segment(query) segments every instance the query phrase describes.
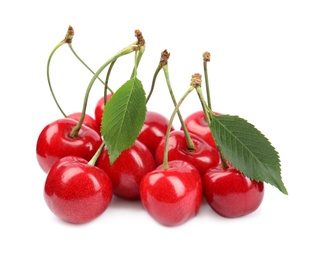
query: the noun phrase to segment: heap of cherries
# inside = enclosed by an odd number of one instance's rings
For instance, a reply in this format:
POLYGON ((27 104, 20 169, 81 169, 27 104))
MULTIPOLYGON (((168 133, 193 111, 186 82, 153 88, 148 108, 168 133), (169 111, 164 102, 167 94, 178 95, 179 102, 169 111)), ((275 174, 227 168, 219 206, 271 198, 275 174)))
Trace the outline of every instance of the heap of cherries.
POLYGON ((125 200, 140 200, 145 210, 159 223, 166 226, 177 226, 196 216, 204 199, 216 213, 224 217, 231 218, 243 216, 253 212, 261 205, 264 195, 264 183, 268 183, 276 187, 284 194, 288 194, 281 179, 279 156, 268 140, 252 125, 245 120, 236 116, 223 115, 212 111, 207 70, 207 65, 210 60, 210 52, 203 53, 203 70, 207 101, 205 101, 202 86, 202 75, 198 73, 192 75, 190 86, 179 101, 175 99, 169 78, 168 67, 169 54, 165 49, 161 54, 160 61, 154 75, 149 93, 146 94, 142 84, 137 77, 138 66, 145 50, 145 41, 140 30, 135 30, 136 41, 109 58, 97 71, 92 71, 76 53, 72 46, 74 31, 70 25, 65 38, 54 48, 49 57, 47 67, 48 84, 52 95, 63 117, 46 125, 38 136, 36 147, 36 155, 38 164, 46 174, 44 189, 44 199, 49 209, 59 218, 70 223, 86 223, 98 217, 108 208, 114 195, 125 200), (68 45, 74 54, 93 75, 86 89, 82 110, 68 115, 63 112, 54 94, 49 73, 51 59, 56 50, 64 44, 68 45), (146 105, 154 89, 157 75, 163 69, 171 99, 175 108, 168 117, 157 112, 148 110, 146 105), (122 57, 131 53, 135 55, 131 77, 121 87, 114 89, 109 86, 109 79, 114 63, 122 57), (194 89, 201 104, 201 110, 195 112, 183 120, 179 109, 185 99, 194 89), (102 81, 103 93, 98 99, 93 116, 86 113, 87 102, 92 86, 96 80, 102 81), (182 125, 179 130, 172 127, 176 115, 182 125), (102 71, 107 70, 105 80, 101 79, 102 71))

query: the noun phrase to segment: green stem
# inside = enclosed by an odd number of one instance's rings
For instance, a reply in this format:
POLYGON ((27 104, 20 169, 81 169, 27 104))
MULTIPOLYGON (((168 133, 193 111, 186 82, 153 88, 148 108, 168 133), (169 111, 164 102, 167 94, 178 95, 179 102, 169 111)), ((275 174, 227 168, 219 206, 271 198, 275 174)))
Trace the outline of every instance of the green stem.
POLYGON ((137 68, 138 64, 137 66, 138 60, 138 51, 135 51, 134 67, 131 75, 131 79, 136 77, 137 75, 137 68))
POLYGON ((137 44, 135 59, 135 65, 131 75, 131 78, 133 78, 137 76, 137 69, 139 65, 141 59, 144 53, 145 49, 145 41, 143 36, 140 30, 135 30, 135 35, 137 38, 136 46, 137 44))
POLYGON ((196 87, 191 85, 190 87, 181 98, 178 103, 177 103, 171 116, 169 121, 168 126, 165 137, 164 157, 163 162, 163 169, 167 169, 169 168, 168 161, 168 147, 170 134, 174 118, 176 114, 177 114, 182 103, 188 95, 188 94, 196 87))
POLYGON ((203 62, 204 72, 206 88, 207 98, 209 108, 212 109, 211 104, 211 100, 210 91, 208 75, 207 68, 207 63, 210 62, 210 54, 209 52, 205 52, 203 55, 203 62))
POLYGON ((146 100, 146 104, 148 102, 153 92, 157 76, 159 72, 162 68, 161 64, 159 64, 153 76, 152 83, 149 93, 146 100))
MULTIPOLYGON (((72 43, 70 43, 68 44, 71 50, 78 60, 93 74, 95 74, 95 72, 80 58, 77 54, 73 48, 72 43)), ((102 82, 108 89, 111 93, 113 93, 112 89, 109 88, 107 84, 108 83, 106 83, 99 77, 98 76, 98 80, 102 82)))
MULTIPOLYGON (((115 59, 114 61, 112 61, 109 67, 106 77, 106 82, 105 80, 106 84, 104 90, 104 105, 106 105, 107 101, 107 97, 108 83, 111 72, 114 65, 116 61, 115 59)), ((113 92, 109 91, 113 94, 115 93, 113 92)))
POLYGON ((96 162, 102 151, 105 145, 105 142, 103 141, 98 149, 91 159, 88 163, 90 165, 95 166, 96 162))
POLYGON ((159 64, 155 72, 153 77, 152 84, 150 91, 146 100, 146 104, 148 102, 152 94, 154 89, 157 76, 160 70, 166 65, 167 65, 169 57, 170 57, 170 52, 169 54, 167 50, 165 50, 161 52, 161 56, 159 64))
POLYGON ((206 103, 203 97, 203 95, 201 87, 196 87, 196 91, 200 100, 207 123, 210 125, 212 113, 212 111, 208 105, 206 103))
POLYGON ((65 118, 67 116, 62 109, 59 104, 54 93, 51 83, 49 69, 50 71, 50 63, 53 55, 59 47, 66 43, 66 42, 67 41, 63 40, 55 46, 55 47, 52 51, 48 59, 47 66, 47 76, 49 88, 51 92, 53 98, 58 108, 65 118))
POLYGON ((131 75, 131 78, 133 78, 137 76, 137 69, 139 65, 140 62, 145 50, 145 46, 143 45, 144 46, 139 46, 139 50, 136 51, 135 60, 135 65, 131 75))
POLYGON ((223 169, 225 169, 229 168, 229 166, 226 161, 226 160, 223 156, 221 152, 219 151, 220 156, 221 160, 221 165, 223 169))
MULTIPOLYGON (((192 150, 196 149, 195 148, 194 144, 190 136, 186 126, 184 122, 183 118, 179 110, 178 109, 177 113, 184 132, 186 138, 187 144, 188 149, 192 150)), ((163 66, 163 68, 165 76, 169 91, 171 97, 174 105, 175 107, 177 104, 171 85, 169 77, 168 68, 168 64, 167 64, 163 66)))
MULTIPOLYGON (((204 113, 206 120, 209 125, 211 124, 212 117, 215 116, 212 111, 210 107, 209 108, 205 101, 202 93, 201 87, 196 87, 196 90, 200 100, 201 104, 203 108, 204 113)), ((223 169, 227 169, 229 167, 218 146, 218 150, 220 155, 222 167, 223 169)))
POLYGON ((88 99, 90 91, 95 81, 98 77, 101 72, 106 68, 106 66, 117 59, 122 56, 130 53, 134 51, 138 47, 135 45, 130 45, 123 49, 119 52, 106 61, 97 71, 93 76, 86 90, 86 91, 83 104, 82 111, 80 119, 77 124, 72 130, 70 134, 71 137, 74 138, 77 136, 79 131, 81 127, 85 116, 87 104, 88 99))
POLYGON ((139 66, 141 59, 145 51, 145 45, 144 45, 140 46, 140 47, 137 59, 137 68, 139 66))

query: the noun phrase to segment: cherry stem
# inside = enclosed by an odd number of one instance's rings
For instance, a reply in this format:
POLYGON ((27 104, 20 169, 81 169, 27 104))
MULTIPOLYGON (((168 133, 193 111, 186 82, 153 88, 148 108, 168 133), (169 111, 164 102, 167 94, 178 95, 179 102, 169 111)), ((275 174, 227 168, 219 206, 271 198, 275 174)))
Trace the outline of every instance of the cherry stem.
POLYGON ((131 75, 131 79, 132 78, 136 77, 137 73, 137 69, 141 60, 142 57, 145 51, 145 40, 140 30, 135 30, 135 35, 137 38, 137 43, 138 47, 136 51, 135 60, 135 65, 131 75))
POLYGON ((163 66, 167 65, 168 60, 170 55, 171 54, 166 51, 168 50, 164 50, 161 54, 160 62, 159 63, 157 67, 153 76, 152 84, 151 87, 150 91, 146 100, 146 104, 148 102, 153 92, 155 85, 155 81, 156 83, 157 76, 159 72, 163 67, 163 66))
POLYGON ((168 161, 168 147, 170 134, 174 118, 176 114, 177 114, 182 103, 190 93, 192 90, 198 86, 198 84, 201 84, 201 78, 199 83, 199 78, 200 74, 194 74, 192 77, 191 84, 190 86, 185 93, 178 102, 175 107, 168 123, 168 125, 165 137, 164 157, 162 167, 163 169, 167 169, 169 168, 168 161))
POLYGON ((102 151, 105 145, 105 142, 103 141, 98 149, 91 159, 88 163, 90 165, 95 166, 96 162, 102 151))
MULTIPOLYGON (((202 92, 201 87, 196 87, 196 91, 199 97, 204 113, 206 120, 209 126, 211 123, 212 117, 215 116, 211 109, 206 103, 203 96, 202 92)), ((224 169, 230 168, 229 167, 219 148, 220 147, 217 147, 220 155, 222 167, 224 169)))
POLYGON ((55 46, 50 55, 48 59, 47 66, 47 76, 49 88, 51 92, 53 98, 58 108, 65 118, 67 116, 62 109, 59 104, 54 93, 51 83, 49 69, 50 71, 50 63, 53 55, 59 47, 66 43, 66 42, 67 41, 63 40, 55 46))
POLYGON ((84 118, 85 116, 88 99, 90 91, 95 81, 103 70, 105 69, 107 65, 108 65, 120 57, 131 53, 136 50, 138 46, 136 45, 129 45, 117 53, 105 62, 97 71, 93 76, 86 90, 80 119, 77 124, 72 130, 70 134, 71 137, 74 138, 77 136, 80 129, 83 123, 84 118))
MULTIPOLYGON (((180 122, 186 138, 187 146, 188 150, 192 150, 192 152, 195 148, 195 146, 190 136, 187 128, 185 124, 182 116, 180 111, 178 109, 177 112, 179 119, 180 122)), ((167 64, 163 66, 163 68, 170 95, 172 99, 174 106, 178 105, 177 104, 170 82, 168 68, 168 64, 167 64)))
POLYGON ((207 63, 211 61, 210 60, 211 56, 209 52, 204 52, 203 55, 203 62, 204 72, 206 88, 207 98, 209 108, 212 109, 211 104, 211 100, 209 84, 207 68, 207 63))
MULTIPOLYGON (((71 50, 78 60, 93 74, 95 74, 95 72, 80 58, 77 54, 73 48, 72 43, 71 43, 69 44, 68 44, 71 50)), ((107 85, 107 82, 105 82, 99 77, 98 76, 98 80, 104 84, 109 91, 113 94, 113 90, 107 85)))
POLYGON ((146 102, 147 104, 152 94, 154 89, 157 76, 159 72, 162 68, 161 64, 159 64, 153 76, 152 83, 148 96, 147 97, 146 102))
POLYGON ((205 117, 206 120, 209 125, 210 125, 211 121, 211 117, 213 113, 211 109, 206 103, 204 98, 203 95, 201 87, 197 87, 196 90, 197 93, 201 103, 205 117))
POLYGON ((138 51, 135 51, 135 59, 133 71, 131 75, 131 78, 135 78, 137 74, 137 70, 138 56, 138 51))
MULTIPOLYGON (((114 61, 112 61, 108 69, 108 71, 106 77, 106 81, 105 79, 106 84, 104 90, 104 105, 106 105, 107 101, 107 97, 108 83, 111 72, 114 65, 116 61, 115 59, 114 61)), ((109 91, 113 94, 115 93, 113 92, 109 91)))
POLYGON ((229 166, 226 161, 226 160, 223 156, 221 152, 219 152, 221 160, 221 165, 223 169, 225 169, 229 168, 229 166))
POLYGON ((135 63, 131 76, 131 78, 133 78, 137 76, 137 70, 141 59, 143 55, 145 50, 145 46, 139 46, 137 51, 136 49, 135 58, 135 63))
POLYGON ((54 93, 51 83, 50 78, 50 74, 49 72, 50 68, 50 64, 52 57, 56 51, 59 47, 66 43, 71 44, 74 35, 74 31, 72 27, 72 26, 69 25, 69 26, 64 39, 57 44, 52 51, 48 59, 47 66, 47 75, 48 83, 51 93, 56 104, 60 111, 63 115, 64 117, 68 117, 67 116, 62 109, 59 104, 54 93))
MULTIPOLYGON (((51 60, 54 54, 59 47, 67 43, 69 46, 71 50, 78 60, 93 74, 95 74, 87 65, 77 54, 73 48, 72 46, 72 42, 74 35, 74 30, 72 26, 70 24, 65 37, 60 43, 59 43, 55 46, 50 55, 48 59, 47 66, 47 74, 48 84, 53 98, 58 108, 65 118, 67 117, 67 116, 59 104, 53 90, 50 78, 50 66, 51 60)), ((114 92, 107 86, 106 86, 109 90, 112 94, 114 92)), ((105 86, 105 83, 98 77, 98 78, 105 86)))

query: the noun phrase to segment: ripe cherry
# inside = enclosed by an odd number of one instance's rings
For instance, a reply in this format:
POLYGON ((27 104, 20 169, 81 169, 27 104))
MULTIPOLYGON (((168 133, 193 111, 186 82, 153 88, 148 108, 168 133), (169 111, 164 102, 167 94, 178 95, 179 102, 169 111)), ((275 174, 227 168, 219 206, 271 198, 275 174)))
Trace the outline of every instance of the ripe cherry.
POLYGON ((114 195, 124 199, 131 200, 136 200, 140 199, 140 183, 143 176, 147 173, 151 171, 155 168, 155 162, 153 157, 151 153, 146 146, 137 140, 133 146, 123 151, 119 157, 115 161, 111 166, 107 148, 105 147, 102 152, 99 156, 96 163, 97 166, 105 171, 110 177, 113 184, 113 191, 114 195))
MULTIPOLYGON (((100 135, 100 129, 95 119, 89 115, 87 114, 85 114, 83 122, 84 125, 88 126, 88 127, 93 129, 99 133, 100 135)), ((79 121, 81 117, 82 112, 76 112, 71 114, 70 114, 66 117, 74 119, 77 121, 79 121)))
MULTIPOLYGON (((170 135, 168 141, 168 156, 169 160, 182 160, 187 162, 193 165, 198 170, 201 175, 205 172, 210 168, 214 167, 219 164, 220 160, 220 156, 217 149, 208 144, 200 137, 194 134, 190 133, 189 134, 195 146, 194 150, 188 149, 184 131, 180 130, 170 131, 170 135)), ((155 157, 157 165, 163 164, 164 157, 165 143, 165 139, 164 137, 158 145, 156 152, 156 157, 155 157)))
MULTIPOLYGON (((201 110, 202 111, 197 111, 191 114, 186 118, 185 118, 184 122, 189 132, 197 135, 201 137, 209 144, 213 147, 217 149, 217 146, 213 138, 209 125, 206 120, 204 112, 201 110)), ((220 113, 216 113, 214 114, 218 114, 220 113)))
POLYGON ((202 200, 202 184, 200 175, 195 167, 184 161, 174 160, 168 162, 168 169, 163 169, 162 165, 156 169, 146 174, 143 178, 140 185, 141 193, 141 200, 144 207, 149 214, 159 223, 166 226, 174 226, 179 225, 187 221, 196 215, 200 208, 202 200))
POLYGON ((44 188, 44 198, 46 203, 49 208, 56 216, 65 221, 76 224, 86 223, 94 219, 100 215, 106 210, 112 199, 112 184, 110 179, 105 172, 97 167, 88 164, 88 161, 79 157, 69 156, 58 160, 53 166, 47 176, 44 188))
MULTIPOLYGON (((169 121, 166 117, 159 113, 154 111, 147 111, 146 114, 146 118, 143 126, 137 139, 138 140, 147 146, 153 155, 155 155, 155 154, 158 144, 165 135, 167 130, 169 121)), ((174 130, 173 126, 170 130, 174 130)))
POLYGON ((235 168, 232 166, 224 169, 220 163, 218 166, 208 170, 202 177, 203 189, 204 197, 213 210, 224 217, 233 218, 249 214, 255 211, 260 205, 263 199, 264 193, 264 183, 255 181, 248 178, 235 168))
POLYGON ((53 164, 61 158, 69 155, 83 158, 87 160, 90 160, 100 146, 102 142, 102 138, 100 134, 92 129, 82 124, 77 137, 71 137, 70 134, 73 128, 77 125, 77 121, 73 119, 69 118, 63 118, 58 120, 54 121, 46 126, 44 128, 39 135, 36 146, 36 154, 38 163, 45 173, 48 173, 51 168, 53 164))
MULTIPOLYGON (((102 117, 104 109, 105 104, 104 103, 104 96, 102 97, 98 100, 96 104, 94 114, 95 112, 95 119, 100 130, 102 119, 102 117)), ((108 94, 106 97, 106 101, 108 102, 112 96, 112 94, 108 94)))

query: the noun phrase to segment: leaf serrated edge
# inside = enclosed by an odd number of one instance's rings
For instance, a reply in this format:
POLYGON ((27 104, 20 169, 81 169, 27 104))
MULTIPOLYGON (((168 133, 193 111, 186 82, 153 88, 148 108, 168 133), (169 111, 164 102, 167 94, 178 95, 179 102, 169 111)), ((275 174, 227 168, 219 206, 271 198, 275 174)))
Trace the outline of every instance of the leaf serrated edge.
MULTIPOLYGON (((247 146, 246 146, 237 138, 234 139, 239 142, 240 146, 236 145, 235 147, 240 147, 243 151, 246 147, 246 150, 253 155, 252 158, 256 159, 256 164, 261 164, 260 168, 265 168, 268 175, 275 181, 273 182, 268 181, 270 178, 264 179, 259 178, 256 173, 249 175, 248 172, 243 170, 232 162, 229 154, 225 154, 225 149, 221 149, 221 146, 217 139, 223 134, 217 134, 213 127, 214 120, 211 120, 210 127, 211 132, 218 147, 223 156, 238 170, 246 176, 257 181, 260 181, 268 183, 274 186, 280 190, 280 191, 286 195, 288 195, 288 193, 283 182, 281 174, 281 164, 279 154, 273 146, 267 137, 258 130, 254 125, 250 123, 246 120, 238 116, 222 115, 213 115, 212 119, 225 116, 234 117, 239 119, 237 120, 242 120, 250 127, 259 134, 261 138, 266 139, 264 140, 273 150, 274 155, 276 155, 277 159, 277 166, 279 173, 279 178, 275 178, 274 175, 269 172, 274 167, 268 167, 259 160, 253 152, 249 150, 247 146), (213 133, 212 131, 213 128, 213 133)), ((218 125, 220 125, 220 120, 215 120, 215 122, 218 122, 218 125)), ((227 128, 225 125, 221 124, 222 128, 227 128)), ((278 172, 273 170, 272 172, 276 173, 278 172)), ((235 146, 231 144, 231 147, 235 146)), ((230 150, 233 151, 233 148, 230 150)), ((230 142, 231 140, 227 140, 230 142)), ((220 129, 221 132, 221 128, 220 129)))

